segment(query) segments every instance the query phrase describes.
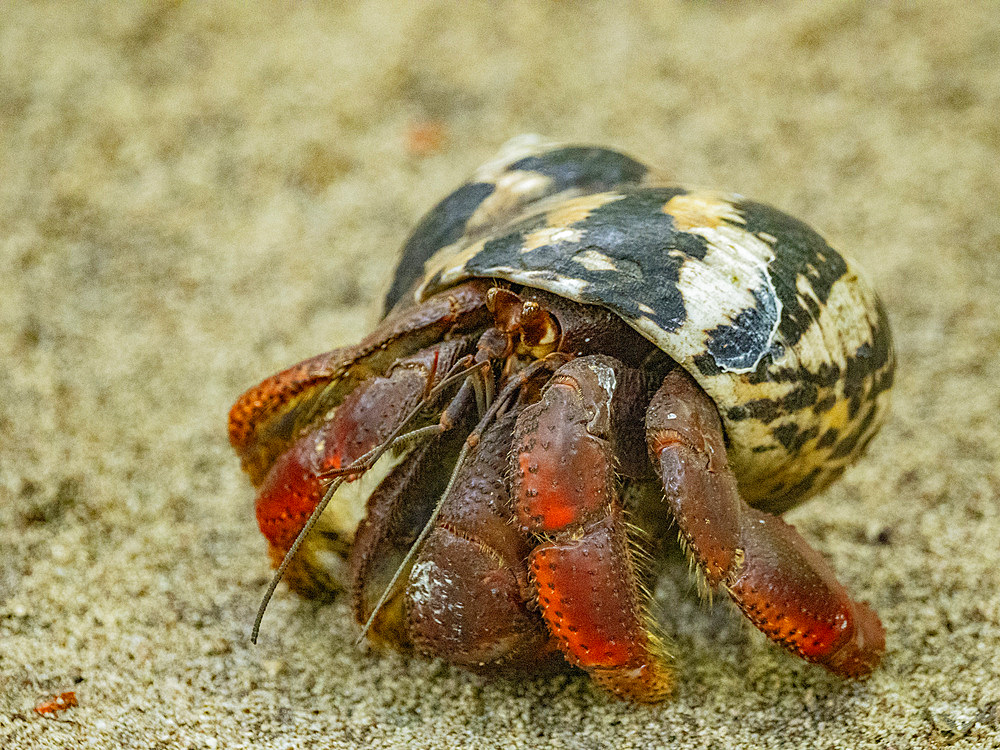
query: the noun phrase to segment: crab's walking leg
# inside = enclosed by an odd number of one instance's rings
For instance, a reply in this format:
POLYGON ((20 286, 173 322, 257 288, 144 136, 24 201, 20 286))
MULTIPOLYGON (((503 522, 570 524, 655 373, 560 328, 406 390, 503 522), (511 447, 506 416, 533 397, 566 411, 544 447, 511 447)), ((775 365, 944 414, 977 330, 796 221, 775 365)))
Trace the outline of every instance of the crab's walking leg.
POLYGON ((587 670, 596 681, 625 699, 649 702, 659 701, 669 693, 671 681, 664 651, 645 608, 650 598, 641 585, 639 570, 616 486, 616 456, 612 448, 617 423, 616 414, 643 400, 643 389, 638 374, 606 356, 584 356, 557 369, 538 402, 524 411, 518 420, 512 457, 517 514, 523 528, 542 540, 531 553, 530 566, 542 615, 568 661, 587 670))
MULTIPOLYGON (((260 486, 255 508, 260 529, 269 542, 271 556, 276 566, 281 561, 326 490, 328 472, 348 466, 388 439, 409 412, 423 402, 428 392, 471 347, 471 339, 457 339, 439 344, 399 361, 388 374, 367 380, 352 391, 327 419, 302 435, 275 460, 260 486)), ((303 595, 316 596, 343 588, 349 576, 345 561, 356 529, 364 513, 367 499, 379 484, 412 450, 412 445, 389 451, 370 469, 350 476, 337 490, 328 506, 285 573, 289 585, 303 595)))
MULTIPOLYGON (((467 430, 454 429, 446 432, 420 445, 383 480, 367 501, 365 516, 358 527, 348 561, 353 608, 356 621, 363 625, 368 621, 379 599, 386 590, 432 513, 436 501, 444 490, 467 430)), ((389 644, 399 648, 412 643, 406 625, 406 599, 401 590, 390 594, 373 621, 367 633, 369 640, 378 644, 389 644)))
POLYGON ((884 632, 877 616, 866 603, 853 601, 823 558, 792 527, 779 518, 750 507, 739 497, 735 478, 728 466, 721 424, 713 403, 682 369, 670 372, 650 404, 646 420, 650 455, 661 476, 666 492, 666 499, 683 538, 711 586, 723 586, 752 623, 774 641, 809 661, 818 663, 842 677, 865 677, 878 663, 884 650, 884 632))
POLYGON ((468 282, 428 298, 423 304, 393 312, 367 337, 357 345, 332 351, 310 358, 266 379, 240 396, 231 409, 229 416, 229 438, 253 484, 260 485, 275 459, 288 448, 304 429, 323 419, 326 412, 338 406, 359 384, 390 369, 396 362, 445 338, 476 331, 488 323, 489 315, 486 305, 487 283, 468 282))

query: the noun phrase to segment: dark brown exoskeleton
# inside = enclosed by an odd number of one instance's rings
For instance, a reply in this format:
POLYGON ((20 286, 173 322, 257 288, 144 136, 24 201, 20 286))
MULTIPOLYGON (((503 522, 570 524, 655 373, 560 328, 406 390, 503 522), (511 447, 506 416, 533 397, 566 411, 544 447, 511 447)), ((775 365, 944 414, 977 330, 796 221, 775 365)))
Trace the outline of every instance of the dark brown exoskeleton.
POLYGON ((398 308, 361 344, 315 357, 266 380, 240 397, 230 413, 230 438, 258 491, 257 517, 276 564, 290 555, 284 579, 307 597, 346 589, 352 597, 355 618, 371 640, 433 656, 470 668, 531 667, 563 658, 621 697, 641 701, 660 701, 670 690, 668 659, 648 611, 646 552, 656 549, 672 519, 708 584, 724 590, 759 629, 787 649, 844 677, 864 677, 877 664, 885 647, 882 627, 871 608, 850 598, 825 561, 784 520, 745 504, 727 460, 726 440, 716 407, 691 376, 619 318, 603 308, 581 304, 538 290, 475 279, 437 293, 418 305, 398 308), (295 551, 292 544, 322 499, 326 505, 295 551))

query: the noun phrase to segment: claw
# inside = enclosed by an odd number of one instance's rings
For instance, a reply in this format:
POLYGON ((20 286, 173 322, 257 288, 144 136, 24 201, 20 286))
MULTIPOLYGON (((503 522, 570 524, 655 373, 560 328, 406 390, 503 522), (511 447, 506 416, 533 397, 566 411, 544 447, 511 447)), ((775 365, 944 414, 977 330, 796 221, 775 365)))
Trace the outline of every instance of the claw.
MULTIPOLYGON (((437 366, 442 361, 446 367, 462 356, 471 342, 458 338, 423 351, 398 363, 389 375, 372 378, 352 390, 329 419, 300 437, 275 460, 261 485, 256 503, 258 525, 270 544, 270 554, 276 565, 283 559, 326 490, 330 474, 349 466, 391 438, 407 414, 423 402, 430 381, 442 372, 437 366)), ((368 470, 350 473, 332 496, 331 501, 286 571, 289 584, 302 595, 315 596, 341 590, 347 585, 348 571, 346 562, 356 530, 364 515, 367 499, 414 447, 403 444, 388 452, 368 470)))
POLYGON ((481 282, 468 282, 431 297, 418 307, 402 309, 386 318, 374 333, 355 346, 339 349, 308 359, 263 381, 240 396, 230 410, 228 427, 230 441, 255 487, 263 481, 275 460, 303 433, 322 420, 362 383, 389 370, 398 361, 438 342, 446 337, 478 330, 487 321, 489 313, 486 307, 486 285, 481 282))
POLYGON ((531 552, 530 563, 542 615, 568 661, 587 670, 595 680, 621 697, 643 702, 661 701, 670 691, 671 681, 664 650, 646 612, 647 597, 640 585, 641 572, 629 539, 615 478, 615 455, 611 448, 617 406, 641 399, 641 383, 620 363, 607 357, 591 356, 575 359, 557 370, 538 403, 526 409, 518 420, 515 437, 513 486, 521 525, 544 540, 531 552))

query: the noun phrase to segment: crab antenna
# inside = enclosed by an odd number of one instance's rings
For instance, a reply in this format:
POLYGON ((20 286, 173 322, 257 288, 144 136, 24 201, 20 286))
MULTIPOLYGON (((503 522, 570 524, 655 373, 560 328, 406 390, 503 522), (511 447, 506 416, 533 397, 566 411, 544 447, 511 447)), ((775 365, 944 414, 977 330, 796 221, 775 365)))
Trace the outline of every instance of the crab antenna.
POLYGON ((297 536, 292 545, 286 553, 280 565, 273 576, 260 604, 255 619, 250 639, 253 644, 257 644, 262 618, 277 586, 294 556, 341 484, 345 481, 345 477, 337 477, 328 486, 321 501, 316 506, 297 536))
POLYGON ((256 645, 263 616, 276 589, 293 558, 340 486, 345 480, 346 475, 368 469, 388 450, 407 441, 423 439, 441 433, 445 429, 440 423, 403 433, 404 428, 447 387, 474 372, 484 364, 480 363, 462 367, 468 357, 456 362, 452 369, 407 415, 385 441, 357 459, 348 466, 337 471, 336 476, 327 488, 321 500, 315 507, 295 539, 272 578, 259 606, 251 633, 251 642, 256 645))

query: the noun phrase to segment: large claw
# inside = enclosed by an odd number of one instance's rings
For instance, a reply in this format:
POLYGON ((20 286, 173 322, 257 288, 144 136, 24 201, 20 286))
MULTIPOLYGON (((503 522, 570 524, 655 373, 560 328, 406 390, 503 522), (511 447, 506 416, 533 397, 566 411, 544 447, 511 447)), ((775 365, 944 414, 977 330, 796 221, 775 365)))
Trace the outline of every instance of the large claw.
POLYGON ((489 314, 486 305, 486 283, 468 282, 428 298, 422 305, 393 312, 367 337, 356 345, 312 357, 268 378, 239 397, 230 410, 228 427, 230 441, 255 487, 261 484, 275 460, 288 449, 304 430, 323 420, 326 413, 336 407, 364 381, 386 372, 399 361, 446 338, 475 331, 487 322, 489 314))
POLYGON ((616 410, 642 400, 641 384, 635 373, 609 357, 591 356, 575 359, 558 369, 538 402, 524 411, 517 423, 513 455, 513 487, 521 526, 541 540, 529 556, 541 613, 568 661, 587 670, 596 681, 623 698, 646 702, 660 701, 669 693, 671 681, 665 653, 646 612, 648 595, 643 592, 635 552, 629 540, 615 478, 616 456, 611 446, 615 436, 616 410))

